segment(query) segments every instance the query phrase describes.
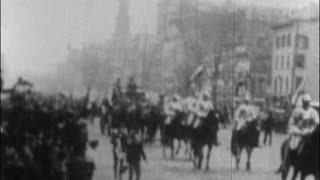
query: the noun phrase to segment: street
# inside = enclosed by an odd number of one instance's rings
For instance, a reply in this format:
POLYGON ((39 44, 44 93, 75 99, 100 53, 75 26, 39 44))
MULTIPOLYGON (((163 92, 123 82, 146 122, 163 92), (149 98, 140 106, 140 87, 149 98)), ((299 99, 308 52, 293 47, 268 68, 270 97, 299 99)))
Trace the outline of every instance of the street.
MULTIPOLYGON (((252 157, 252 168, 251 172, 245 171, 246 153, 243 151, 241 162, 241 169, 237 171, 230 166, 235 167, 234 159, 231 156, 229 148, 230 138, 230 130, 226 129, 221 129, 219 132, 220 147, 213 148, 210 164, 211 168, 209 171, 203 170, 195 170, 191 161, 188 161, 186 156, 184 154, 184 147, 178 156, 173 160, 165 160, 162 156, 162 150, 160 145, 158 142, 151 146, 149 145, 144 145, 148 160, 148 164, 142 163, 142 180, 167 180, 171 179, 180 180, 228 180, 232 179, 237 180, 279 180, 281 175, 275 175, 274 173, 280 162, 280 154, 279 150, 281 144, 286 136, 276 134, 274 137, 274 144, 270 147, 264 147, 254 150, 252 157)), ((113 163, 111 149, 110 138, 100 135, 98 123, 97 120, 93 125, 89 125, 90 139, 99 139, 99 146, 94 154, 95 163, 97 168, 94 175, 94 180, 109 180, 113 179, 112 164, 113 163)), ((128 174, 126 173, 123 177, 123 179, 128 179, 128 174)))

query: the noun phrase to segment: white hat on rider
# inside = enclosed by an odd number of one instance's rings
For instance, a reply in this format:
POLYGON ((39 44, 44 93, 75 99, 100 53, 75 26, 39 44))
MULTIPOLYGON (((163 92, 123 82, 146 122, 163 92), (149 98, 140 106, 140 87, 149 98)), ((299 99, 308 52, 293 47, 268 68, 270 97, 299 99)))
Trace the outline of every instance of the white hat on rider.
POLYGON ((304 94, 302 97, 302 101, 311 102, 311 96, 308 94, 304 94))

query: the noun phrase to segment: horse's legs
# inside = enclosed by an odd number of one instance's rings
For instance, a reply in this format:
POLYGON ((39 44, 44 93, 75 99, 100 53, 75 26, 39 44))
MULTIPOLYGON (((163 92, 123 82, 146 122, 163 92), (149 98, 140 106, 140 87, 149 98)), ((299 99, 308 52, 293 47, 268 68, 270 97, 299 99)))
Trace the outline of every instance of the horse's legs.
POLYGON ((163 158, 166 159, 166 146, 165 142, 162 142, 162 146, 163 158))
POLYGON ((268 137, 268 133, 267 130, 264 130, 264 136, 263 143, 266 147, 268 137))
POLYGON ((101 118, 100 121, 100 126, 101 134, 104 135, 105 133, 105 123, 103 118, 101 118))
POLYGON ((246 170, 249 171, 251 170, 251 156, 253 149, 252 147, 248 147, 246 148, 247 152, 247 159, 246 170))
POLYGON ((124 161, 122 158, 119 162, 118 170, 118 174, 119 180, 122 180, 122 175, 123 171, 122 173, 124 166, 124 161))
POLYGON ((177 140, 178 142, 178 146, 175 152, 176 155, 179 154, 181 146, 181 139, 178 138, 177 140))
POLYGON ((305 180, 305 179, 307 175, 306 173, 302 172, 300 174, 300 180, 305 180))
POLYGON ((193 150, 193 157, 194 155, 193 162, 194 168, 197 168, 197 161, 198 157, 195 150, 194 152, 193 150))
POLYGON ((189 149, 189 143, 188 139, 186 139, 184 140, 185 146, 185 155, 188 155, 189 149))
POLYGON ((191 149, 192 147, 193 159, 193 163, 195 168, 197 168, 198 153, 198 151, 196 145, 192 144, 191 149))
POLYGON ((170 145, 171 155, 171 159, 175 158, 174 157, 174 141, 173 137, 170 141, 170 145))
POLYGON ((199 148, 199 158, 198 165, 198 169, 201 169, 203 158, 203 153, 202 148, 199 148))
POLYGON ((236 169, 239 170, 239 166, 241 157, 242 148, 241 147, 237 147, 236 150, 236 169))
MULTIPOLYGON (((297 169, 293 167, 293 174, 291 179, 294 180, 296 180, 298 174, 298 170, 297 169)), ((301 176, 302 178, 302 175, 301 176)))
POLYGON ((211 154, 212 146, 210 143, 208 146, 207 156, 206 159, 207 157, 206 161, 207 159, 206 165, 206 169, 209 170, 210 166, 209 168, 211 154))
POLYGON ((191 147, 190 146, 189 155, 189 160, 192 160, 193 156, 193 151, 191 147))
POLYGON ((287 174, 288 176, 289 169, 284 169, 286 170, 281 171, 281 174, 282 180, 286 180, 287 178, 287 174))
POLYGON ((273 133, 272 130, 270 130, 269 135, 269 146, 273 145, 272 144, 273 133))
POLYGON ((118 168, 118 159, 114 153, 114 162, 113 167, 115 180, 117 180, 118 176, 117 174, 118 170, 117 172, 118 168))

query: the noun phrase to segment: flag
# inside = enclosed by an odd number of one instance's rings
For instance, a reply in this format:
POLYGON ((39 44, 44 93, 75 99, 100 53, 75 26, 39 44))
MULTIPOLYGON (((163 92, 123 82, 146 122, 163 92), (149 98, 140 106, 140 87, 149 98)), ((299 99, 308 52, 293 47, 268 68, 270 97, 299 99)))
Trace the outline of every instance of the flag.
POLYGON ((195 71, 194 71, 189 80, 190 81, 192 81, 201 74, 203 73, 204 69, 204 65, 200 65, 200 67, 199 65, 195 71))

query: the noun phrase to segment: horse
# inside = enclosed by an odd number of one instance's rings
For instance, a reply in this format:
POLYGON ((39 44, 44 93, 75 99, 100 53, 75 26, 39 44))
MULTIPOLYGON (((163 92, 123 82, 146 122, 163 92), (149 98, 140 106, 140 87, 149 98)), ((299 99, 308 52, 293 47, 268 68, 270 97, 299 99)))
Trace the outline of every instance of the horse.
MULTIPOLYGON (((293 151, 289 150, 288 159, 288 166, 282 171, 281 172, 282 180, 286 180, 290 167, 293 167, 293 173, 292 180, 295 180, 300 171, 300 179, 303 180, 309 175, 313 175, 315 179, 315 180, 319 180, 319 125, 318 125, 313 133, 305 137, 300 145, 299 149, 301 148, 300 154, 295 151, 293 151)), ((281 147, 281 156, 282 160, 283 160, 285 152, 289 149, 289 145, 290 143, 289 139, 285 141, 284 142, 281 147)))
POLYGON ((181 140, 185 141, 186 140, 184 136, 182 123, 186 116, 187 115, 183 112, 178 111, 176 114, 173 118, 170 124, 162 124, 161 133, 161 138, 163 150, 163 155, 165 159, 166 157, 166 152, 165 150, 166 146, 169 146, 171 151, 171 159, 175 158, 174 157, 174 154, 177 154, 179 153, 181 145, 181 140), (178 147, 174 153, 174 140, 178 140, 178 147))
POLYGON ((152 106, 147 117, 148 118, 146 122, 145 120, 146 132, 146 142, 152 143, 155 139, 157 131, 160 126, 161 120, 164 119, 163 115, 160 110, 160 109, 154 106, 152 106))
POLYGON ((246 171, 250 171, 251 169, 251 156, 253 151, 256 146, 256 139, 258 136, 257 132, 259 133, 257 129, 258 124, 258 120, 254 120, 254 121, 247 123, 242 129, 237 131, 235 130, 233 131, 231 141, 231 149, 232 155, 234 155, 236 159, 236 168, 238 171, 241 158, 241 154, 243 149, 246 149, 247 155, 246 171))
POLYGON ((203 148, 208 145, 208 149, 206 159, 206 168, 208 171, 210 167, 209 164, 211 155, 211 151, 214 144, 217 144, 217 135, 219 128, 219 118, 217 112, 214 110, 210 110, 206 118, 201 119, 201 122, 198 127, 197 127, 192 130, 191 139, 191 145, 193 152, 194 157, 193 158, 193 163, 195 168, 200 169, 201 169, 203 158, 203 148))

